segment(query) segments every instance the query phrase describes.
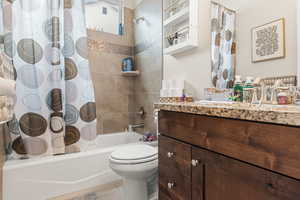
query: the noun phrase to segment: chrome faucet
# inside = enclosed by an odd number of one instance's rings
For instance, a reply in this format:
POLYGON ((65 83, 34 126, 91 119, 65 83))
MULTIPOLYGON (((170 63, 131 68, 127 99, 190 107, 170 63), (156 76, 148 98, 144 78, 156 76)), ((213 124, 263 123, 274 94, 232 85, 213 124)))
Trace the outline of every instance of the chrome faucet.
POLYGON ((133 132, 135 130, 133 129, 140 128, 144 128, 145 124, 144 123, 140 123, 142 124, 130 125, 132 124, 128 125, 128 130, 129 132, 133 132))

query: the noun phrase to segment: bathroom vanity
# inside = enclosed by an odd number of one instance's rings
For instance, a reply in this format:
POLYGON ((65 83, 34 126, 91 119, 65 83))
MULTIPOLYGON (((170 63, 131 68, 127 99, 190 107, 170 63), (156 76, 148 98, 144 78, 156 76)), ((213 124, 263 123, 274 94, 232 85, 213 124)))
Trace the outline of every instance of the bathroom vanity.
POLYGON ((179 103, 169 104, 156 104, 155 107, 160 110, 159 115, 159 130, 160 134, 159 151, 159 185, 160 191, 159 200, 295 200, 300 199, 300 108, 291 106, 275 106, 267 105, 259 106, 251 105, 200 103, 179 103))

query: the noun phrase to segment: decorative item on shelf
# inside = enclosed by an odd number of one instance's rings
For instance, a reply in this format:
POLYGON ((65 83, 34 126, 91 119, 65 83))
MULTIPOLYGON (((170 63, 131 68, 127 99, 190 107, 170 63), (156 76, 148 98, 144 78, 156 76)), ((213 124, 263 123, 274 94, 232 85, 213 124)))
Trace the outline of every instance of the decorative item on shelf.
POLYGON ((189 38, 189 28, 190 27, 186 26, 182 28, 177 30, 175 33, 172 33, 167 36, 167 40, 169 45, 171 46, 176 45, 183 42, 187 41, 189 38))
POLYGON ((177 45, 178 43, 178 32, 175 32, 174 37, 173 45, 177 45))
POLYGON ((286 57, 285 56, 286 51, 285 48, 285 21, 282 17, 282 19, 277 20, 261 26, 256 27, 252 29, 252 62, 259 62, 277 59, 286 57))
POLYGON ((173 1, 167 0, 163 2, 164 6, 164 20, 163 24, 164 34, 164 54, 169 55, 174 55, 189 50, 198 46, 198 41, 199 19, 198 14, 199 16, 199 0, 175 0, 173 1))
POLYGON ((167 40, 169 45, 172 46, 174 43, 174 39, 176 38, 171 35, 169 35, 168 37, 167 35, 167 40))
POLYGON ((181 43, 187 41, 189 38, 189 27, 187 26, 183 27, 182 29, 178 30, 178 39, 179 41, 177 42, 181 43))
POLYGON ((165 14, 165 18, 167 19, 173 16, 185 8, 188 7, 189 3, 189 1, 187 0, 171 0, 167 8, 165 9, 164 10, 165 14))

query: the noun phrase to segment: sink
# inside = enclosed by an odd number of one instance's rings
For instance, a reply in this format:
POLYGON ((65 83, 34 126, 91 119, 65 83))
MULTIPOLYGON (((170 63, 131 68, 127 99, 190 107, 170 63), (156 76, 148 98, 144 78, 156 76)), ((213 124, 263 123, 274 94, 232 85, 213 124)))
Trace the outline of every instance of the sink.
POLYGON ((194 103, 205 104, 218 104, 222 105, 223 104, 228 104, 226 105, 230 104, 229 105, 232 104, 236 103, 237 102, 225 101, 213 101, 205 100, 201 100, 194 103))

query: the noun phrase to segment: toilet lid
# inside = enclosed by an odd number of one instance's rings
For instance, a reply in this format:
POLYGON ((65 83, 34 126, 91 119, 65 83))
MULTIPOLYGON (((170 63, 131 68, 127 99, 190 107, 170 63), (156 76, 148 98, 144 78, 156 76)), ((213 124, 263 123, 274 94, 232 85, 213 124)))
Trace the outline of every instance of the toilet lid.
POLYGON ((142 145, 134 145, 130 146, 122 147, 113 152, 112 151, 111 157, 112 159, 117 160, 129 161, 132 160, 146 160, 149 158, 157 157, 158 151, 157 149, 148 145, 140 144, 142 145))

